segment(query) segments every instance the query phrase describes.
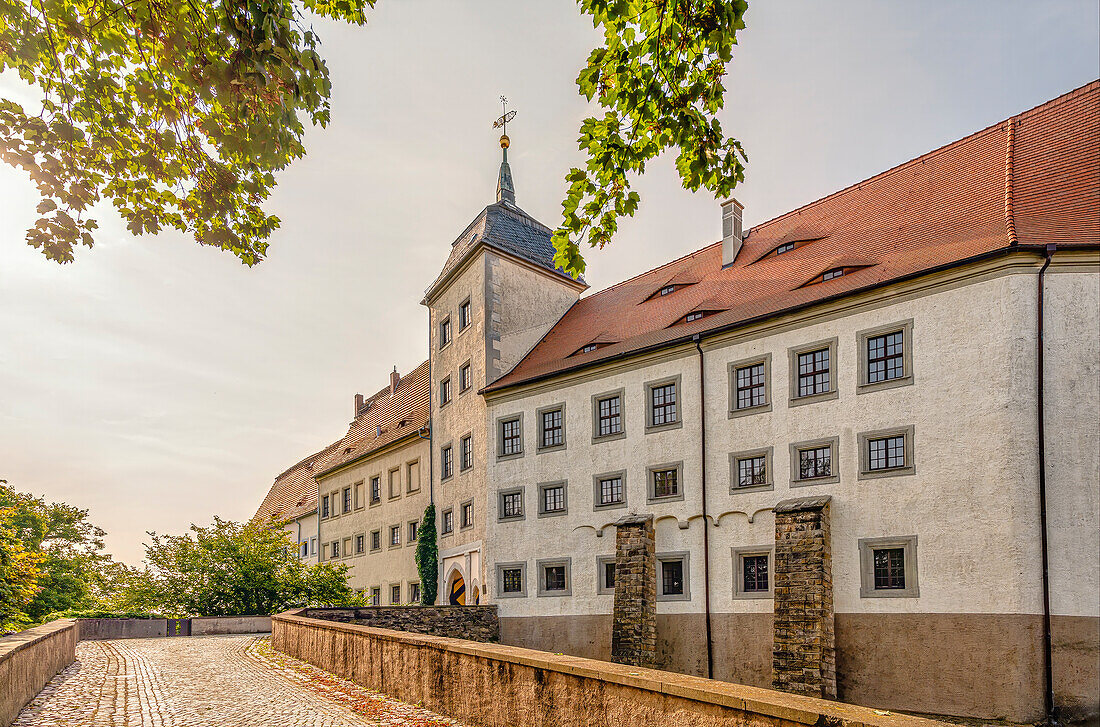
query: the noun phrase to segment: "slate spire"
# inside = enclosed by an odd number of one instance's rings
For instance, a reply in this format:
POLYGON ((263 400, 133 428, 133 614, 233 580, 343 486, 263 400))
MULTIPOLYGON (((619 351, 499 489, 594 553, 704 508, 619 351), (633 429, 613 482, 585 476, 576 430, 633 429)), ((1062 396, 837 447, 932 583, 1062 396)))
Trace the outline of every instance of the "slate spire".
POLYGON ((510 142, 508 135, 502 135, 500 141, 503 157, 499 172, 496 194, 497 202, 507 202, 515 206, 515 192, 510 168, 507 157, 507 152, 510 142))

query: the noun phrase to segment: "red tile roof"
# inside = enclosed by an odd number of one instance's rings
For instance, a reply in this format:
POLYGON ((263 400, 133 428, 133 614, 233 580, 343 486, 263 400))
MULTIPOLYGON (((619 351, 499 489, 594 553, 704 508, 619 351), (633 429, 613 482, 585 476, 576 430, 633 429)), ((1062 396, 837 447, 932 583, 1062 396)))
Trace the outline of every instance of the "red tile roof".
POLYGON ((277 477, 253 519, 266 521, 271 518, 279 520, 294 519, 314 512, 317 508, 318 492, 316 477, 353 460, 363 457, 427 426, 430 384, 427 360, 400 380, 392 396, 389 385, 367 399, 343 438, 297 463, 277 477))
POLYGON ((483 390, 489 392, 662 345, 873 286, 1018 244, 1073 243, 1100 244, 1100 80, 753 228, 732 266, 723 269, 720 242, 579 300, 512 371, 483 390), (834 267, 847 269, 842 277, 810 285, 806 284, 834 267), (615 342, 587 354, 571 355, 593 340, 615 342), (719 311, 691 323, 678 323, 688 312, 719 311), (685 286, 668 295, 649 298, 669 282, 685 286), (780 256, 767 254, 790 240, 802 243, 780 256))
POLYGON ((425 362, 400 379, 395 391, 391 394, 389 385, 367 399, 359 414, 351 424, 347 434, 338 446, 328 451, 315 468, 318 475, 368 455, 394 442, 411 435, 428 426, 429 418, 429 396, 430 392, 429 361, 425 362))

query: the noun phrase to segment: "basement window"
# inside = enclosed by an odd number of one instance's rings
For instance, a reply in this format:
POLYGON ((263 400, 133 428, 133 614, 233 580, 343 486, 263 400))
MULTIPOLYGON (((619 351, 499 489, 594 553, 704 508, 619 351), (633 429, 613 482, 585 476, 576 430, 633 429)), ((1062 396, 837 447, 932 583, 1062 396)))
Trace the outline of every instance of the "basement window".
POLYGON ((867 538, 859 539, 858 544, 860 554, 861 586, 861 597, 919 597, 917 582, 917 565, 916 558, 917 536, 902 536, 904 537, 867 538))

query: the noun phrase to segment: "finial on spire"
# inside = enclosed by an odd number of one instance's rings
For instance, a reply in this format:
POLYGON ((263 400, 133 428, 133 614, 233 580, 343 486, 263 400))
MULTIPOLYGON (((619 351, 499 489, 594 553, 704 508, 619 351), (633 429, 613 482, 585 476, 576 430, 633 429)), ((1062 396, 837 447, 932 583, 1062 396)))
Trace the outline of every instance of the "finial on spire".
POLYGON ((510 145, 510 140, 507 134, 507 123, 513 119, 517 112, 513 110, 508 112, 506 98, 503 94, 500 98, 504 113, 493 123, 493 128, 503 128, 503 133, 499 140, 502 150, 502 162, 498 176, 497 197, 498 202, 505 201, 515 204, 515 193, 510 169, 507 158, 507 151, 510 145))

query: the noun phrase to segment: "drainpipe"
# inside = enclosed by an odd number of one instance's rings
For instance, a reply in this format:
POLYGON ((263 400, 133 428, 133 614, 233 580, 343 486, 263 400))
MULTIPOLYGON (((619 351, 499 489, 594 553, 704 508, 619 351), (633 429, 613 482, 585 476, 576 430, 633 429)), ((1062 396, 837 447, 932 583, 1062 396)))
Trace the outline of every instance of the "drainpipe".
POLYGON ((703 527, 703 543, 705 632, 707 663, 707 677, 713 679, 712 621, 711 616, 709 538, 709 520, 707 508, 706 445, 705 414, 705 376, 703 354, 700 335, 696 334, 693 339, 699 354, 700 428, 701 466, 701 488, 703 527))
POLYGON ((1045 431, 1044 398, 1045 379, 1044 360, 1044 274, 1050 264, 1057 246, 1052 243, 1046 245, 1044 262, 1038 273, 1037 284, 1037 367, 1036 371, 1038 444, 1038 473, 1041 556, 1042 568, 1044 668, 1045 686, 1045 705, 1048 724, 1057 724, 1052 664, 1053 658, 1052 645, 1047 524, 1045 431))

